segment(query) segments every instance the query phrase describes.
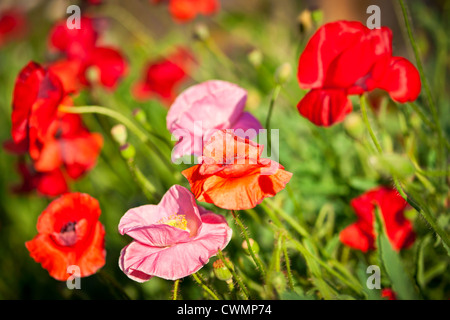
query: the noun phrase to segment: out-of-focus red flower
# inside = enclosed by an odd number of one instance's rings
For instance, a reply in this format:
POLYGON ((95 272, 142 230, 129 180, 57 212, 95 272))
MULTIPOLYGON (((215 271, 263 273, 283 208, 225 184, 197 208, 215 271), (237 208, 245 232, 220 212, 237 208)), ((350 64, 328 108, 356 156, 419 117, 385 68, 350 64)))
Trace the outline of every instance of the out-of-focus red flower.
POLYGON ((402 103, 415 100, 420 93, 421 87, 420 77, 416 68, 405 58, 392 56, 392 31, 386 27, 371 30, 359 22, 339 21, 326 24, 317 30, 308 43, 299 60, 298 71, 298 79, 301 89, 311 89, 299 103, 298 108, 300 114, 319 126, 329 126, 341 121, 352 109, 352 104, 347 95, 360 94, 379 88, 387 91, 393 100, 402 103))
MULTIPOLYGON (((13 139, 4 143, 3 148, 7 151, 20 155, 29 154, 33 166, 19 165, 19 172, 22 176, 23 181, 22 185, 16 188, 15 192, 24 192, 34 189, 45 195, 55 196, 68 191, 66 178, 78 179, 95 165, 103 143, 103 137, 97 133, 91 133, 82 123, 80 115, 63 113, 58 110, 59 105, 70 106, 72 102, 68 93, 75 90, 72 72, 63 72, 53 65, 53 71, 45 69, 36 63, 31 62, 19 72, 13 96, 12 127, 12 135, 13 139), (59 79, 62 73, 63 83, 59 79)), ((67 71, 66 62, 62 62, 62 69, 67 71)))
POLYGON ((415 234, 412 228, 411 222, 405 218, 404 211, 407 206, 407 202, 395 190, 384 187, 379 187, 365 193, 351 201, 351 205, 359 219, 353 224, 341 231, 340 236, 341 242, 353 248, 366 252, 375 248, 375 237, 373 223, 374 223, 375 205, 380 209, 384 222, 388 238, 393 248, 397 251, 401 249, 408 248, 415 241, 415 234))
POLYGON ((176 89, 181 82, 187 79, 195 62, 193 55, 186 48, 178 48, 176 51, 168 56, 151 62, 146 66, 143 78, 134 85, 133 92, 135 98, 139 100, 145 100, 150 98, 155 95, 159 96, 163 100, 168 103, 172 102, 176 95, 176 89))
POLYGON ((86 85, 90 84, 87 74, 92 67, 99 72, 99 83, 109 89, 114 89, 117 85, 119 81, 126 73, 128 69, 128 65, 126 60, 119 50, 115 48, 98 45, 99 33, 96 29, 94 19, 85 16, 80 19, 80 29, 69 29, 65 20, 55 25, 50 32, 49 43, 50 48, 63 53, 67 61, 63 66, 67 68, 73 68, 75 64, 78 64, 78 71, 79 83, 86 85))
POLYGON ((175 21, 182 23, 190 21, 200 14, 207 15, 211 15, 217 13, 220 8, 220 2, 217 0, 150 0, 154 3, 167 2, 169 3, 169 11, 175 21))
POLYGON ((0 12, 0 46, 1 46, 11 40, 20 37, 25 33, 26 29, 26 18, 24 14, 21 10, 15 8, 11 8, 0 12))
POLYGON ((41 143, 45 138, 50 126, 56 118, 57 113, 57 109, 64 97, 64 91, 61 83, 58 77, 35 62, 30 62, 21 70, 17 78, 13 94, 12 127, 12 136, 13 140, 16 145, 26 146, 32 158, 35 157, 41 143))
POLYGON ((283 166, 269 159, 260 158, 264 147, 246 139, 241 138, 226 130, 218 130, 203 147, 202 163, 185 170, 181 173, 189 180, 192 192, 198 200, 214 204, 219 207, 231 210, 242 210, 252 208, 262 202, 264 198, 274 196, 285 187, 293 174, 285 171, 283 166))
POLYGON ((105 264, 106 252, 104 246, 104 227, 98 219, 101 213, 98 201, 87 194, 77 193, 67 193, 56 199, 43 211, 38 220, 37 225, 38 234, 32 240, 25 243, 31 257, 49 272, 50 276, 61 281, 67 280, 72 274, 68 272, 68 267, 74 265, 80 268, 80 277, 85 277, 93 274, 105 264))
POLYGON ((103 139, 101 135, 97 133, 91 133, 84 126, 79 115, 60 113, 57 119, 53 122, 45 139, 38 153, 34 159, 34 168, 39 172, 51 172, 61 167, 65 168, 68 175, 71 179, 76 179, 94 167, 103 144, 103 139))
POLYGON ((395 293, 392 289, 388 288, 383 288, 381 292, 381 297, 383 298, 387 298, 389 300, 397 300, 396 294, 395 293))
POLYGON ((23 161, 19 161, 17 169, 22 179, 21 183, 15 186, 13 186, 12 191, 19 194, 28 193, 37 190, 40 194, 48 196, 57 196, 69 191, 66 179, 63 172, 60 168, 56 168, 55 170, 46 172, 37 172, 32 165, 27 164, 23 161))

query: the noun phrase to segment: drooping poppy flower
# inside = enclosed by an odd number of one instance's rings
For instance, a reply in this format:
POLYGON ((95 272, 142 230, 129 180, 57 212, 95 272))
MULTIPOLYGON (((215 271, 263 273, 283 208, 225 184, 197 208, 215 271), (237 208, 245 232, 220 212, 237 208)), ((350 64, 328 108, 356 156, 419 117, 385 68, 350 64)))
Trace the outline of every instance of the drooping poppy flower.
POLYGON ((200 14, 207 15, 211 15, 217 13, 220 7, 220 2, 217 0, 150 0, 154 3, 167 2, 169 3, 169 11, 174 20, 180 23, 184 23, 190 21, 200 14))
POLYGON ((260 157, 263 151, 263 146, 255 143, 250 140, 241 138, 226 130, 220 130, 213 134, 210 140, 205 144, 201 163, 183 171, 182 174, 188 179, 193 193, 198 200, 214 204, 219 207, 231 210, 242 210, 252 208, 262 202, 264 198, 274 196, 285 187, 293 174, 285 171, 283 166, 272 160, 260 157))
POLYGON ((353 248, 366 252, 375 248, 375 235, 373 226, 374 222, 375 206, 378 206, 381 212, 389 241, 394 249, 398 250, 409 247, 415 241, 415 234, 412 228, 411 222, 405 218, 404 211, 407 206, 407 202, 400 196, 396 190, 384 187, 379 187, 365 193, 351 201, 351 205, 357 216, 358 220, 353 224, 341 231, 340 236, 341 242, 353 248))
POLYGON ((51 49, 62 53, 67 60, 71 61, 71 67, 78 63, 78 69, 79 82, 87 86, 91 85, 87 74, 90 69, 94 69, 99 73, 98 80, 100 84, 109 89, 115 89, 119 81, 126 73, 128 69, 128 65, 126 60, 118 49, 107 46, 98 45, 99 35, 93 18, 85 16, 80 18, 80 28, 69 29, 65 20, 58 23, 51 29, 49 40, 49 45, 51 49))
POLYGON ((51 202, 38 218, 37 227, 38 234, 32 240, 25 243, 31 257, 49 272, 50 276, 61 281, 67 280, 73 273, 68 273, 68 267, 74 265, 79 267, 80 271, 79 277, 85 277, 93 274, 105 264, 106 251, 104 245, 104 228, 99 219, 101 211, 98 201, 87 194, 77 193, 67 193, 51 202))
POLYGON ((2 144, 5 150, 18 155, 24 155, 28 153, 32 161, 32 166, 23 166, 18 170, 23 179, 22 186, 18 186, 18 191, 24 191, 35 188, 42 194, 53 196, 61 194, 68 191, 67 178, 78 179, 95 165, 102 146, 103 140, 101 135, 97 133, 91 133, 84 126, 79 115, 62 113, 58 111, 59 104, 71 105, 71 100, 67 93, 76 90, 72 87, 70 73, 63 85, 56 74, 49 69, 45 69, 36 63, 30 62, 19 74, 16 83, 13 96, 12 127, 12 140, 2 144))
POLYGON ((45 138, 50 126, 56 118, 58 105, 63 101, 64 95, 64 89, 58 77, 35 62, 29 62, 20 72, 16 81, 13 94, 12 111, 12 129, 11 131, 13 140, 16 145, 26 146, 31 156, 35 157, 41 143, 45 138))
POLYGON ((159 97, 165 102, 171 103, 175 97, 175 91, 180 84, 189 77, 192 67, 195 63, 195 60, 192 54, 185 48, 178 48, 175 52, 165 57, 149 62, 145 69, 142 79, 137 82, 133 88, 133 94, 136 99, 144 101, 156 95, 159 97))
POLYGON ((52 171, 44 172, 37 172, 31 164, 27 164, 23 161, 19 161, 17 168, 22 180, 20 184, 12 187, 12 192, 20 194, 27 193, 36 190, 42 195, 51 196, 57 196, 69 192, 69 190, 66 179, 63 172, 60 168, 57 168, 52 171))
POLYGON ((381 297, 383 298, 387 298, 389 300, 397 300, 396 294, 395 293, 392 289, 388 288, 383 288, 381 292, 381 297))
POLYGON ((232 232, 223 216, 215 214, 197 205, 193 196, 188 189, 178 185, 174 185, 168 190, 158 205, 146 205, 128 210, 121 219, 118 228, 121 234, 130 236, 135 240, 121 250, 119 262, 119 268, 130 278, 139 282, 144 282, 155 276, 169 280, 180 279, 196 272, 206 264, 213 255, 226 247, 232 236, 232 232))
POLYGON ((312 36, 299 59, 298 72, 297 76, 301 89, 311 89, 299 103, 297 107, 300 114, 319 126, 330 126, 343 120, 348 113, 352 111, 352 104, 347 95, 360 94, 371 91, 377 88, 387 91, 393 100, 402 103, 415 100, 420 93, 421 87, 420 77, 416 68, 405 58, 392 56, 392 31, 386 27, 371 30, 359 22, 339 21, 325 24, 312 36))
POLYGON ((26 18, 24 14, 20 9, 15 8, 11 8, 0 12, 0 47, 9 41, 22 36, 25 32, 26 28, 26 18))
POLYGON ((50 172, 56 169, 64 166, 67 173, 72 179, 77 179, 86 172, 92 169, 95 165, 103 144, 103 139, 101 135, 97 133, 91 133, 83 124, 79 115, 73 114, 60 113, 58 117, 52 124, 49 131, 36 155, 33 159, 35 169, 40 172, 50 172))
POLYGON ((258 134, 258 130, 263 129, 260 123, 250 112, 244 112, 245 105, 247 98, 247 91, 234 84, 219 80, 211 80, 193 86, 185 90, 179 95, 171 106, 167 115, 167 128, 174 136, 178 140, 172 153, 172 160, 174 161, 184 155, 194 155, 201 156, 203 149, 203 144, 207 142, 213 133, 218 130, 227 129, 240 130, 236 134, 253 139, 258 134))

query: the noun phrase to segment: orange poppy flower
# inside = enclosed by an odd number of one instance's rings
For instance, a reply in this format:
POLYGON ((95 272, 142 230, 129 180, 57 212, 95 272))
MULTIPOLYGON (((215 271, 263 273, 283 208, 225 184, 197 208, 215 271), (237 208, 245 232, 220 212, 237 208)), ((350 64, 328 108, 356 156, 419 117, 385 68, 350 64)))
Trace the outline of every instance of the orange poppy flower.
POLYGON ((80 268, 80 277, 85 277, 93 274, 105 264, 106 252, 104 248, 104 228, 98 219, 101 213, 98 201, 87 194, 77 193, 68 193, 51 202, 38 219, 37 225, 38 235, 32 240, 25 243, 32 258, 46 269, 53 278, 63 281, 68 279, 72 274, 66 269, 73 264, 80 268))
POLYGON ((246 139, 241 138, 235 135, 229 130, 218 130, 205 145, 203 149, 203 154, 201 163, 183 171, 182 174, 188 179, 193 193, 198 200, 214 204, 219 207, 231 210, 240 210, 252 208, 262 202, 264 198, 274 196, 285 187, 293 174, 285 171, 283 166, 273 160, 261 158, 263 146, 246 139))

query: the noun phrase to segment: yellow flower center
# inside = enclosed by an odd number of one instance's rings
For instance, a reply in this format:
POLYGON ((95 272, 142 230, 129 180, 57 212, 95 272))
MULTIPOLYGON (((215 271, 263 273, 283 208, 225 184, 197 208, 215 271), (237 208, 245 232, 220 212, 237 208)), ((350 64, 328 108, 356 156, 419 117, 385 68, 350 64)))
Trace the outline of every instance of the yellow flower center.
POLYGON ((160 220, 159 223, 164 224, 171 226, 187 231, 187 221, 185 215, 180 215, 174 214, 160 220))

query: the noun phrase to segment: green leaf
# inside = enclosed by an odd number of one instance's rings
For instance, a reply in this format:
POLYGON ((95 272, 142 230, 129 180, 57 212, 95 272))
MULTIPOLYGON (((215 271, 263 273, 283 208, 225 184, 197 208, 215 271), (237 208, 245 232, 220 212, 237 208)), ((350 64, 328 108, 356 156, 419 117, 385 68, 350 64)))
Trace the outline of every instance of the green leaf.
POLYGON ((400 255, 392 247, 386 234, 385 230, 379 209, 377 206, 375 218, 375 228, 377 235, 377 245, 384 268, 391 282, 394 291, 399 299, 404 300, 415 300, 420 299, 416 289, 411 279, 402 262, 400 255))

